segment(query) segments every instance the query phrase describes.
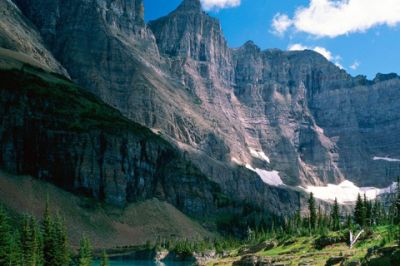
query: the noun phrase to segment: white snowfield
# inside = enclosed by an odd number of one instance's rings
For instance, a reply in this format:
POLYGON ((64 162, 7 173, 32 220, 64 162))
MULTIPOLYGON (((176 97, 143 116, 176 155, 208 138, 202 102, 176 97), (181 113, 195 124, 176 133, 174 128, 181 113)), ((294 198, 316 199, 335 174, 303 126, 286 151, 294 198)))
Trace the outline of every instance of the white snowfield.
POLYGON ((353 183, 347 180, 338 185, 330 184, 324 187, 316 186, 309 186, 305 188, 300 187, 309 193, 313 193, 315 198, 330 201, 334 201, 336 197, 339 203, 343 204, 355 202, 359 193, 361 196, 366 195, 367 199, 372 200, 383 194, 394 192, 398 183, 394 183, 390 186, 386 188, 364 187, 358 187, 353 183))
POLYGON ((251 148, 249 149, 252 156, 259 159, 266 161, 268 163, 270 163, 270 160, 268 156, 262 151, 258 151, 251 148))
POLYGON ((400 162, 400 159, 396 159, 387 157, 379 157, 375 156, 374 158, 373 156, 373 160, 381 160, 391 162, 400 162))
POLYGON ((269 185, 274 186, 280 186, 284 185, 284 184, 280 176, 278 171, 268 171, 263 169, 259 169, 259 168, 254 169, 251 165, 247 164, 246 167, 247 168, 252 171, 256 172, 259 175, 263 182, 269 185))

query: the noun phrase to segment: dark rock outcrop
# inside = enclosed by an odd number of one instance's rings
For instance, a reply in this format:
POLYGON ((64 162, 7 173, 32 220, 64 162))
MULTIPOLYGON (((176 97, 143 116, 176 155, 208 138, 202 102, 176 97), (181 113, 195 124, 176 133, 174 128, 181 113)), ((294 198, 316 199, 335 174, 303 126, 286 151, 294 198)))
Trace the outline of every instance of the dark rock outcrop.
POLYGON ((235 261, 232 265, 237 266, 270 266, 274 265, 272 260, 271 258, 258 256, 252 255, 246 255, 248 256, 243 256, 239 261, 235 261))
POLYGON ((22 71, 14 70, 0 70, 0 77, 0 152, 0 167, 17 174, 26 174, 52 182, 68 190, 82 193, 115 205, 123 206, 128 202, 156 197, 170 202, 187 213, 194 215, 203 215, 215 211, 214 198, 216 193, 220 193, 217 185, 209 180, 194 166, 183 158, 179 151, 149 130, 122 117, 119 112, 103 103, 94 96, 65 79, 25 65, 22 71))
POLYGON ((335 256, 337 257, 332 257, 328 259, 325 265, 325 266, 329 266, 338 265, 345 260, 345 257, 341 256, 335 256))

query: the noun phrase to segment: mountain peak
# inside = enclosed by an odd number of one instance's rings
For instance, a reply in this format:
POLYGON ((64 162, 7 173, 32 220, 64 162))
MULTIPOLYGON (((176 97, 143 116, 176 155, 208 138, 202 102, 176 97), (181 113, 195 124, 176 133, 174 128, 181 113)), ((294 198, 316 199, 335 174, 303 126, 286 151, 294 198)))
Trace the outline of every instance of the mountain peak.
POLYGON ((181 4, 180 5, 177 10, 182 10, 189 11, 187 10, 194 11, 201 11, 202 9, 201 3, 200 0, 183 0, 181 4))
POLYGON ((242 47, 244 47, 246 49, 251 49, 260 50, 260 48, 251 40, 247 41, 242 47))

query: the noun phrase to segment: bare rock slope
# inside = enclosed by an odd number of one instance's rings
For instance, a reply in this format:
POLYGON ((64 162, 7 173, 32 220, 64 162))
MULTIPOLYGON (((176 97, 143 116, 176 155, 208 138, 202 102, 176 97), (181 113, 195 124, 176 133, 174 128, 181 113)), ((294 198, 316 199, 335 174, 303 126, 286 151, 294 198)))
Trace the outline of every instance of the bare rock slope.
POLYGON ((50 4, 43 0, 15 0, 21 10, 36 27, 55 58, 65 67, 73 80, 82 85, 122 112, 125 116, 158 132, 185 152, 187 158, 193 161, 200 170, 221 186, 223 192, 239 199, 256 203, 262 207, 280 210, 297 202, 296 195, 264 183, 295 185, 338 183, 347 178, 361 185, 387 185, 400 173, 399 118, 397 97, 399 93, 400 80, 397 75, 379 75, 373 82, 361 77, 352 77, 314 51, 288 52, 276 50, 262 51, 250 41, 237 49, 227 47, 219 22, 202 11, 199 0, 186 0, 172 13, 146 25, 143 18, 143 0, 54 1, 50 4))
POLYGON ((1 0, 0 3, 1 16, 0 23, 0 46, 2 55, 6 54, 15 53, 19 54, 19 56, 29 58, 29 63, 33 64, 52 71, 68 76, 67 72, 48 50, 39 32, 34 27, 33 23, 28 20, 21 12, 12 0, 1 0))

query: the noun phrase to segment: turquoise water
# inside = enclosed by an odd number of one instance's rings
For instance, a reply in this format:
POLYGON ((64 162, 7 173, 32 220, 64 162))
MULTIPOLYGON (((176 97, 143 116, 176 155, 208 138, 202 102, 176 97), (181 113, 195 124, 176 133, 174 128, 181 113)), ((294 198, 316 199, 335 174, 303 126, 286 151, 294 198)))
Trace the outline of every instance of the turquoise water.
MULTIPOLYGON (((133 260, 114 261, 110 260, 110 266, 190 266, 194 263, 186 262, 160 262, 149 261, 133 260)), ((98 262, 96 262, 92 265, 94 266, 98 266, 101 264, 98 262)))

